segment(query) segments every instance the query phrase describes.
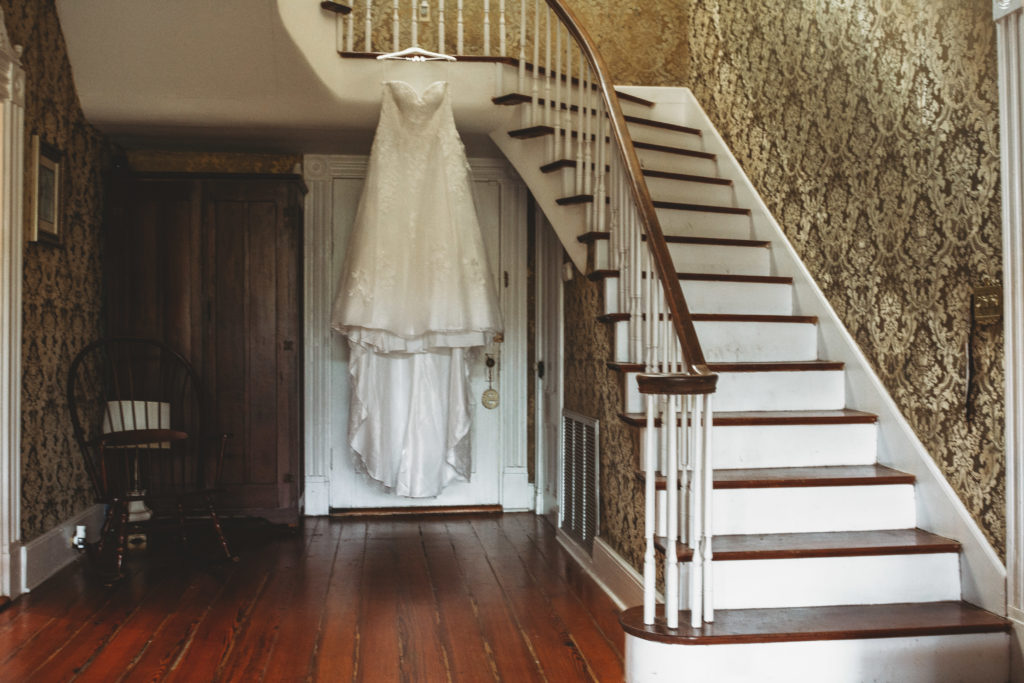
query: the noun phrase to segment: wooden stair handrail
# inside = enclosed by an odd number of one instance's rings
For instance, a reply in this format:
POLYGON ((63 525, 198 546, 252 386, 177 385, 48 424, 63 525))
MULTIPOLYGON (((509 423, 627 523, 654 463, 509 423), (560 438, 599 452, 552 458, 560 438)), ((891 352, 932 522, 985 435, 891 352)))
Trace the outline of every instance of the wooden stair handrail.
POLYGON ((560 0, 546 0, 549 7, 559 18, 576 41, 595 73, 602 98, 608 110, 610 127, 627 171, 627 178, 632 196, 637 207, 655 267, 665 291, 667 306, 672 316, 674 328, 682 346, 686 366, 683 375, 711 376, 715 374, 708 367, 691 318, 659 220, 643 175, 643 170, 631 139, 618 97, 611 82, 607 66, 586 30, 582 26, 573 12, 560 0))

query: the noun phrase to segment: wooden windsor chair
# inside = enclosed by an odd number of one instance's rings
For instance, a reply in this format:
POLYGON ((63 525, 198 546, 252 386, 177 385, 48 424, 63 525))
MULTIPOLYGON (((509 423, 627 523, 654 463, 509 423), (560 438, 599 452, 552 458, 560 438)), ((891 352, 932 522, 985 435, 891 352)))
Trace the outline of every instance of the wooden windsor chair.
POLYGON ((68 374, 67 395, 74 433, 98 501, 108 506, 98 542, 89 548, 107 584, 121 579, 130 531, 152 518, 177 517, 182 545, 187 546, 186 517, 199 512, 210 520, 221 550, 228 559, 234 560, 214 505, 214 496, 219 492, 227 434, 206 432, 203 420, 205 412, 197 375, 187 359, 156 340, 125 338, 106 338, 89 344, 74 358, 68 374))

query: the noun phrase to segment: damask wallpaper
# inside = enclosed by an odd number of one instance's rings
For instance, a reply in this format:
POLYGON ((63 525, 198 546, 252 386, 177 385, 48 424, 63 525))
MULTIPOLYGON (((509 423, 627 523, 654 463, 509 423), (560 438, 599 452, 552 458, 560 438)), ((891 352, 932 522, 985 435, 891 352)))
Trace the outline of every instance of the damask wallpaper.
MULTIPOLYGON (((686 85, 694 91, 918 435, 999 553, 1005 550, 1002 325, 971 325, 970 288, 1001 281, 998 108, 994 27, 988 0, 687 0, 627 5, 630 21, 605 11, 600 0, 569 0, 599 44, 618 82, 651 85, 686 85), (968 357, 973 357, 972 380, 968 387, 968 357)), ((575 396, 587 414, 602 418, 602 488, 603 538, 635 563, 639 553, 635 485, 607 473, 622 457, 606 452, 605 432, 618 429, 601 393, 575 396)), ((581 281, 567 290, 567 324, 586 340, 585 319, 596 295, 581 281)), ((601 348, 592 357, 574 357, 566 370, 575 380, 613 389, 615 378, 603 375, 601 348)))
POLYGON ((101 291, 100 232, 103 185, 102 170, 107 153, 103 138, 85 121, 77 97, 53 0, 0 0, 12 43, 24 46, 22 61, 27 75, 26 140, 35 133, 63 151, 63 246, 28 243, 24 252, 22 434, 22 540, 30 540, 92 504, 92 495, 73 436, 64 397, 66 373, 76 350, 99 336, 101 329, 101 291))
POLYGON ((1005 549, 1002 324, 971 326, 970 288, 1001 280, 1001 224, 997 73, 994 25, 988 0, 802 0, 781 3, 770 0, 692 0, 688 10, 689 73, 686 81, 718 127, 831 302, 923 442, 999 553, 1005 549), (975 359, 974 381, 967 387, 968 344, 975 359))

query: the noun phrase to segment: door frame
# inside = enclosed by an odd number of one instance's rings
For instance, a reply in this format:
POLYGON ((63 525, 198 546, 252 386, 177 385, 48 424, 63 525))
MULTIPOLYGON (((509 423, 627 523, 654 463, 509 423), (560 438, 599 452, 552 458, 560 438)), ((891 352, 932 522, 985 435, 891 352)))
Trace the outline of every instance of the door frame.
POLYGON ((23 591, 20 525, 21 495, 20 459, 21 419, 22 278, 24 237, 23 211, 24 153, 24 101, 26 84, 24 71, 20 63, 21 48, 13 46, 7 34, 3 13, 0 9, 0 289, 4 294, 0 299, 0 390, 3 396, 0 411, 0 596, 16 597, 23 591))
MULTIPOLYGON (((327 371, 331 350, 330 316, 336 282, 328 282, 333 251, 333 183, 336 178, 365 178, 368 160, 366 155, 306 155, 303 159, 303 176, 308 188, 304 218, 304 320, 303 362, 304 392, 303 436, 305 447, 304 495, 301 515, 310 516, 329 515, 332 454, 327 436, 336 417, 330 414, 331 383, 327 371)), ((509 372, 502 375, 502 403, 510 408, 502 414, 502 450, 499 482, 501 503, 506 510, 525 510, 534 508, 534 485, 528 481, 527 462, 526 409, 527 387, 526 357, 527 345, 526 188, 506 160, 494 158, 471 158, 472 180, 491 180, 503 184, 502 196, 512 199, 501 206, 503 226, 513 226, 501 234, 501 281, 498 294, 505 319, 505 331, 501 358, 510 360, 510 367, 522 367, 524 372, 509 372)))
POLYGON ((560 416, 564 402, 564 311, 563 252, 560 240, 537 204, 533 203, 535 283, 536 300, 534 341, 537 361, 545 363, 545 379, 540 378, 538 368, 533 369, 535 404, 534 424, 536 496, 534 510, 539 516, 555 512, 557 518, 561 494, 561 424, 556 425, 554 444, 550 444, 545 437, 544 421, 551 412, 551 407, 545 404, 545 384, 553 380, 557 382, 557 387, 551 394, 555 403, 555 414, 560 416), (556 473, 553 492, 549 493, 547 477, 550 457, 555 459, 556 473), (545 350, 554 348, 554 357, 545 357, 545 350))

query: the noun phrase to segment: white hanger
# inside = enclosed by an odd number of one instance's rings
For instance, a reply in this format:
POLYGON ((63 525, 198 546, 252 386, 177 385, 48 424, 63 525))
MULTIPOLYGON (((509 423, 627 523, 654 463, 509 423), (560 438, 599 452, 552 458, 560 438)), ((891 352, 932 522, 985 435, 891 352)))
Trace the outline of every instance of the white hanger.
POLYGON ((402 60, 418 62, 429 61, 445 61, 452 62, 457 61, 455 57, 450 55, 429 51, 417 46, 414 46, 395 52, 383 54, 377 56, 376 60, 402 60))

